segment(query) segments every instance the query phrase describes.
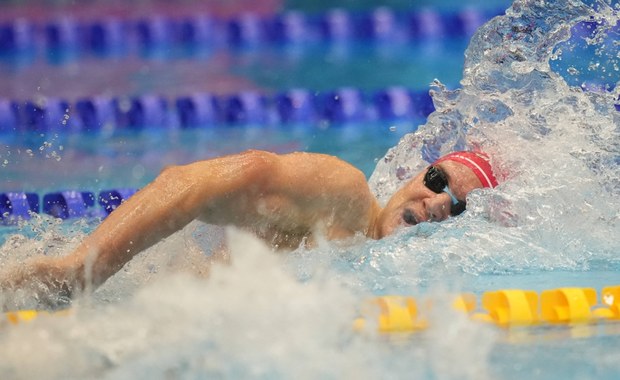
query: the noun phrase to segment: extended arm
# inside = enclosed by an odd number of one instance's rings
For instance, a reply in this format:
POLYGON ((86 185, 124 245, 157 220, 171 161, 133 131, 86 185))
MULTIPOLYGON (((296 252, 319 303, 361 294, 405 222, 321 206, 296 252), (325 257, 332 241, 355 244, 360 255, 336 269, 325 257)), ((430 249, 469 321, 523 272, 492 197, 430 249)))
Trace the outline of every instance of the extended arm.
MULTIPOLYGON (((116 272, 135 255, 198 218, 210 223, 224 225, 230 224, 252 230, 262 237, 268 237, 271 231, 310 231, 317 223, 325 225, 327 231, 335 231, 334 236, 368 231, 378 206, 369 191, 362 172, 331 156, 301 153, 280 156, 265 152, 249 151, 239 154, 165 169, 153 182, 139 191, 107 217, 100 226, 79 245, 73 253, 61 258, 41 258, 19 272, 25 273, 9 282, 14 288, 36 280, 72 291, 91 283, 95 288, 116 272)), ((0 278, 0 288, 7 286, 5 279, 0 278)))

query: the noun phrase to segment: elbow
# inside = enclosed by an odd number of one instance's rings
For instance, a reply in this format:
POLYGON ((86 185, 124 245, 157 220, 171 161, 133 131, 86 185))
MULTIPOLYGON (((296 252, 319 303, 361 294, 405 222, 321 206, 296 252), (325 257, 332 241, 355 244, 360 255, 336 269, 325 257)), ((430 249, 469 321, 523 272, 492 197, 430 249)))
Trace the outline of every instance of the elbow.
POLYGON ((245 161, 252 166, 260 167, 266 165, 272 165, 278 157, 275 153, 259 150, 254 150, 250 149, 243 152, 239 154, 240 158, 245 161))
POLYGON ((256 189, 263 189, 267 186, 271 178, 276 172, 278 164, 278 155, 270 152, 255 150, 247 150, 239 155, 240 161, 237 167, 239 170, 238 174, 240 174, 246 184, 250 185, 256 189))
POLYGON ((154 191, 151 200, 158 202, 166 202, 179 201, 183 199, 188 200, 192 199, 191 194, 197 192, 196 186, 199 181, 192 175, 192 171, 186 166, 176 166, 174 165, 164 168, 150 186, 150 190, 154 191))
POLYGON ((176 199, 184 200, 184 205, 201 208, 219 202, 234 198, 237 194, 260 193, 269 187, 270 179, 270 174, 277 165, 277 155, 267 152, 251 150, 232 155, 219 157, 209 160, 196 162, 186 165, 166 167, 155 180, 155 187, 161 192, 168 194, 176 199))
POLYGON ((168 165, 162 170, 153 183, 159 184, 163 186, 170 186, 175 187, 179 184, 182 183, 187 176, 182 166, 174 165, 168 165))

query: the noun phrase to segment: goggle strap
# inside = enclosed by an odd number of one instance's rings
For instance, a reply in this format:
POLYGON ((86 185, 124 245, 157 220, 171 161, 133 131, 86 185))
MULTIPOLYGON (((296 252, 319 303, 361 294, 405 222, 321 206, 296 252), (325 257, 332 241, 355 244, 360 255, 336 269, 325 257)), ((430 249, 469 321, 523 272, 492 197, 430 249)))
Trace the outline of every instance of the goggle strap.
POLYGON ((446 186, 442 191, 449 195, 451 199, 453 205, 455 205, 459 203, 459 201, 456 197, 450 190, 448 186, 446 186))

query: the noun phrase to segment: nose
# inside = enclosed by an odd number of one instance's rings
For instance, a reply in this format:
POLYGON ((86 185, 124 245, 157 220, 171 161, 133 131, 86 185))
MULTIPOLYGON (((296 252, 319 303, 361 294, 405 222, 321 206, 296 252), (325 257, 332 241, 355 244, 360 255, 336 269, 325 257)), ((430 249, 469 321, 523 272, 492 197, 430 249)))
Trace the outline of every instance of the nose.
POLYGON ((424 206, 430 221, 438 222, 444 220, 448 218, 450 214, 451 198, 445 193, 441 193, 428 198, 424 198, 424 206))

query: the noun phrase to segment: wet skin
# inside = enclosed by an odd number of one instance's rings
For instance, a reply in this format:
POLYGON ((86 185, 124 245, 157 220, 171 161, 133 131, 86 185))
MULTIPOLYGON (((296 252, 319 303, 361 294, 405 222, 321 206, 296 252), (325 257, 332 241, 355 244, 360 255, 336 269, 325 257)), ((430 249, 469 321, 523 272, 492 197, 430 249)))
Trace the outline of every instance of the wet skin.
MULTIPOLYGON (((375 235, 380 238, 392 234, 397 228, 415 224, 425 221, 442 221, 450 217, 451 197, 445 193, 436 194, 424 185, 423 180, 426 170, 424 170, 409 181, 392 196, 384 209, 380 212, 375 227, 375 235)), ((452 161, 444 161, 436 165, 443 170, 448 179, 448 186, 458 200, 465 200, 468 193, 474 189, 481 188, 482 184, 472 170, 463 164, 452 161)))
MULTIPOLYGON (((85 238, 72 253, 59 257, 37 256, 0 274, 0 290, 33 292, 40 301, 44 298, 54 299, 59 294, 70 296, 87 288, 94 289, 119 270, 137 254, 184 227, 196 218, 210 224, 235 226, 252 232, 276 249, 295 249, 303 242, 310 243, 317 234, 329 239, 342 239, 361 234, 377 240, 391 234, 400 228, 426 221, 442 221, 450 216, 451 198, 445 193, 436 194, 422 183, 426 169, 409 181, 392 196, 385 208, 381 208, 369 188, 364 175, 361 171, 336 157, 310 153, 294 153, 282 155, 258 151, 247 152, 165 169, 156 180, 143 188, 109 215, 94 232, 85 238)), ((468 192, 483 186, 471 169, 457 162, 443 161, 436 165, 445 172, 450 190, 458 200, 465 200, 468 192)))

